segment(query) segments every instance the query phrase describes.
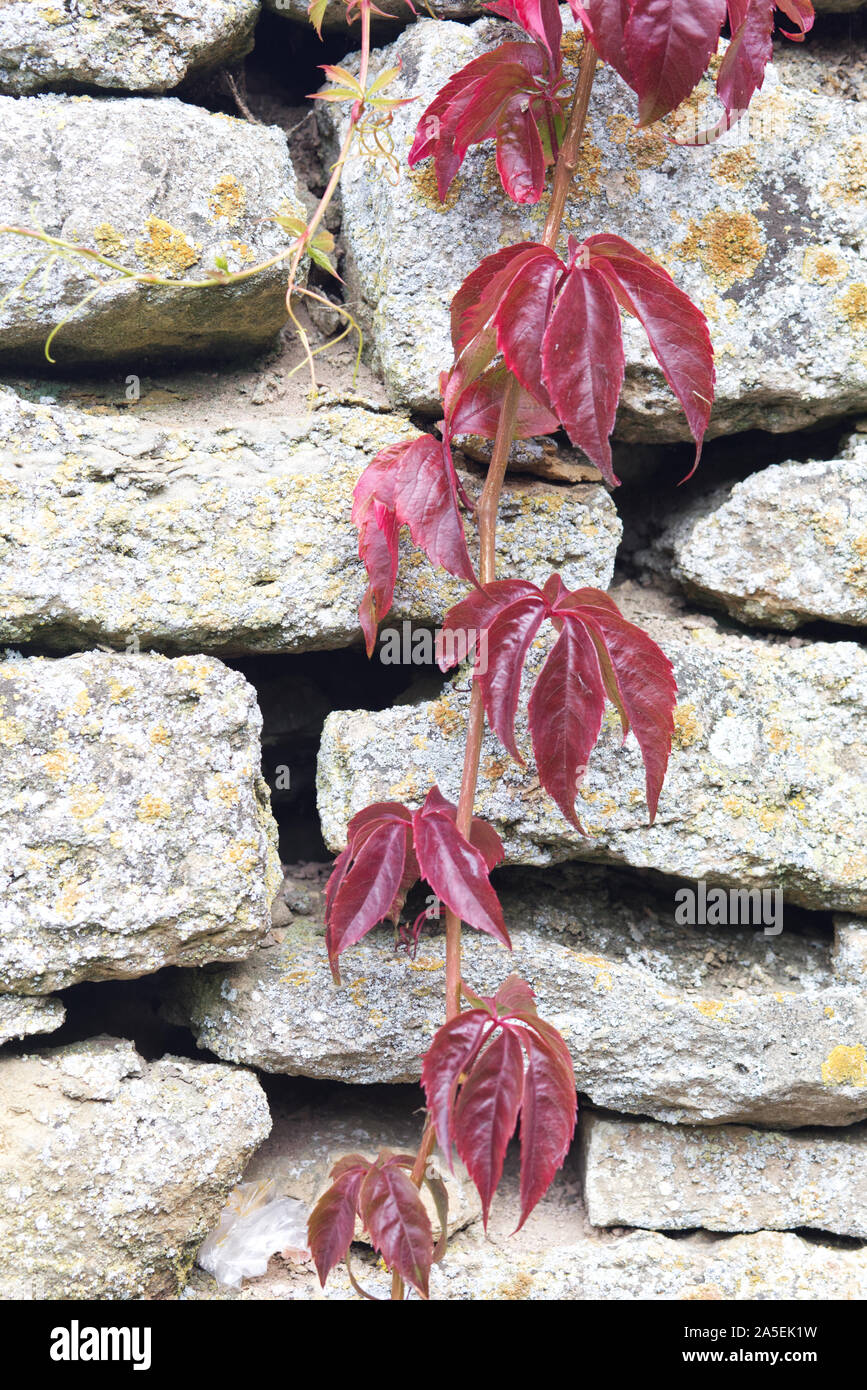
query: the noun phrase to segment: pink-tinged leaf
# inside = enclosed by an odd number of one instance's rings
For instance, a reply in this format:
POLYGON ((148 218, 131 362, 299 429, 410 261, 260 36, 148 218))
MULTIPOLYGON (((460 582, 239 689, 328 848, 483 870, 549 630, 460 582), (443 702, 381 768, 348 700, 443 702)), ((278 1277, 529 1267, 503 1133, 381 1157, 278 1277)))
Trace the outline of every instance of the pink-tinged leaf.
MULTIPOLYGON (((455 605, 447 612, 443 624, 443 632, 480 633, 489 629, 497 615, 513 603, 532 597, 538 600, 542 597, 541 591, 529 581, 512 579, 496 581, 479 588, 455 605)), ((451 660, 447 651, 443 647, 443 654, 439 660, 440 668, 445 670, 456 663, 457 658, 451 660)))
POLYGON ((425 1094, 427 1107, 433 1123, 441 1152, 452 1168, 453 1120, 453 1108, 459 1082, 470 1066, 492 1028, 492 1016, 484 1009, 473 1009, 462 1013, 438 1029, 423 1059, 421 1079, 425 1094))
POLYGON ((521 1219, 518 1230, 548 1188, 556 1172, 564 1162, 573 1137, 577 1112, 577 1096, 571 1060, 564 1044, 562 1050, 555 1048, 545 1035, 526 1029, 520 1035, 527 1054, 520 1132, 521 1150, 521 1219))
POLYGON ((351 1159, 344 1160, 345 1168, 314 1206, 308 1221, 308 1244, 323 1288, 331 1270, 346 1258, 354 1235, 358 1195, 369 1164, 354 1154, 351 1159), (358 1165, 353 1163, 352 1159, 359 1159, 358 1165))
POLYGON ((519 25, 545 48, 552 70, 559 66, 560 47, 562 28, 557 0, 495 0, 495 3, 486 4, 485 9, 519 25))
POLYGON ((532 1016, 536 1014, 535 993, 528 983, 513 972, 498 989, 492 1001, 500 1018, 510 1015, 532 1016))
POLYGON ((537 593, 519 599, 502 609, 489 626, 487 639, 488 669, 475 675, 482 689, 486 713, 491 727, 512 757, 523 767, 524 761, 516 745, 514 726, 524 664, 528 650, 546 615, 544 599, 537 593))
POLYGON ((359 532, 358 552, 367 569, 369 584, 359 608, 359 616, 369 657, 375 645, 377 625, 391 607, 398 564, 398 539, 399 525, 394 513, 394 489, 400 462, 414 441, 402 441, 380 450, 359 478, 353 493, 352 520, 359 532))
POLYGON ((483 853, 460 834, 452 818, 441 810, 433 809, 426 803, 413 817, 413 830, 415 850, 422 875, 447 908, 469 925, 490 934, 511 950, 511 945, 498 898, 490 884, 488 867, 483 853))
POLYGON ((718 44, 721 27, 726 17, 726 0, 632 0, 624 35, 632 86, 639 98, 639 123, 645 127, 674 109, 689 96, 701 79, 718 44))
POLYGON ((519 243, 500 250, 484 258, 480 263, 464 280, 451 301, 450 317, 453 348, 456 358, 493 316, 502 296, 522 262, 530 255, 534 256, 538 250, 537 243, 519 243))
POLYGON ((395 506, 398 522, 408 524, 414 544, 424 551, 434 566, 440 566, 472 585, 476 582, 473 566, 468 552, 458 500, 454 467, 447 444, 424 434, 415 442, 402 458, 395 486, 395 506))
POLYGON ((375 1249, 382 1254, 389 1269, 398 1273, 405 1282, 414 1286, 425 1299, 429 1297, 429 1277, 433 1251, 432 1227, 418 1189, 401 1166, 394 1162, 378 1162, 369 1171, 362 1184, 359 1199, 361 1216, 375 1249))
POLYGON ((732 31, 732 37, 717 76, 717 92, 728 113, 733 111, 742 112, 746 110, 754 94, 763 84, 766 66, 771 59, 773 47, 772 40, 774 5, 773 0, 750 0, 729 8, 734 10, 733 19, 739 21, 732 31))
POLYGON ((587 239, 592 267, 605 277, 619 303, 642 323, 655 356, 669 385, 681 403, 697 448, 695 467, 698 463, 713 404, 715 381, 714 354, 707 321, 700 309, 678 288, 665 270, 621 238, 601 234, 587 239))
POLYGON ((575 17, 581 22, 603 60, 617 71, 631 87, 632 84, 625 39, 625 28, 629 17, 632 0, 569 0, 570 7, 575 17))
POLYGON ((503 63, 473 87, 473 99, 467 105, 456 124, 454 136, 454 151, 462 163, 470 146, 495 136, 498 122, 502 109, 516 94, 522 92, 527 85, 528 75, 525 67, 516 63, 503 63))
POLYGON ((585 452, 611 485, 619 482, 614 473, 609 439, 615 420, 625 367, 619 310, 610 286, 599 271, 575 266, 569 274, 555 304, 543 342, 542 376, 554 407, 574 444, 585 452))
POLYGON ((621 702, 640 747, 645 767, 647 800, 652 824, 655 816, 669 758, 674 727, 673 718, 677 689, 671 663, 655 642, 637 626, 604 608, 587 606, 575 608, 576 615, 586 627, 592 639, 603 642, 613 669, 621 702))
POLYGON ((503 187, 509 198, 517 204, 535 204, 540 200, 545 186, 545 156, 534 112, 526 95, 520 94, 511 99, 502 109, 497 125, 496 163, 503 187))
POLYGON ((522 1044, 511 1030, 504 1029, 488 1045, 477 1059, 460 1091, 454 1111, 454 1136, 457 1149, 481 1198, 485 1228, 492 1199, 501 1178, 508 1143, 515 1131, 522 1100, 524 1074, 522 1044))
POLYGON ((402 884, 409 845, 410 827, 402 820, 387 818, 368 834, 333 898, 326 933, 326 944, 335 980, 340 981, 336 963, 340 954, 349 946, 356 943, 389 915, 402 884))
POLYGON ((528 706, 528 716, 539 779, 571 824, 584 833, 574 810, 578 786, 598 737, 604 712, 605 692, 595 648, 591 639, 581 625, 567 621, 534 686, 528 706))
MULTIPOLYGON (((511 376, 504 363, 489 369, 465 389, 457 399, 448 422, 449 436, 472 435, 493 439, 497 431, 503 401, 511 376)), ((518 402, 515 433, 516 438, 525 439, 554 432, 560 428, 559 418, 522 389, 518 402)))
POLYGON ((540 247, 538 257, 523 260, 519 271, 502 297, 494 319, 497 330, 497 341, 507 367, 518 379, 521 385, 546 407, 551 407, 548 392, 542 380, 542 342, 551 314, 556 285, 564 270, 563 262, 550 250, 540 247))

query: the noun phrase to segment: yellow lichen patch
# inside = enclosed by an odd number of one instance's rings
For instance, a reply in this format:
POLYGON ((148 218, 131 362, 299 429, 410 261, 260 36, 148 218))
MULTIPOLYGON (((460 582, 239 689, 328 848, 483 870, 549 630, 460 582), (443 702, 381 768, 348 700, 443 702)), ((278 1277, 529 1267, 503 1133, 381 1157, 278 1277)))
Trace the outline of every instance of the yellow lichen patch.
POLYGON ((365 986, 366 984, 366 977, 360 977, 347 986, 347 991, 355 1005, 359 1007, 364 1007, 367 1001, 365 986))
POLYGON ((820 246, 810 246, 805 250, 801 273, 804 278, 812 283, 825 284, 836 283, 846 279, 849 273, 847 265, 832 249, 820 246))
POLYGON ((95 787, 91 786, 75 793, 70 800, 70 809, 73 816, 79 819, 86 819, 91 817, 99 811, 105 802, 105 795, 95 787))
POLYGON ((723 1001, 715 1000, 702 1000, 694 1002, 695 1009, 706 1018, 713 1019, 720 1022, 731 1022, 730 1015, 725 1012, 726 1007, 723 1001))
POLYGON ((236 239, 231 239, 230 244, 231 248, 235 251, 242 263, 252 263, 255 259, 255 254, 247 244, 236 239))
POLYGON ((129 698, 135 694, 135 687, 131 684, 125 684, 112 678, 109 682, 109 696, 111 704, 118 703, 129 698))
POLYGON ((227 848, 225 856, 228 862, 236 866, 244 873, 249 873, 255 869, 258 861, 258 847, 256 841, 251 839, 246 839, 231 842, 227 848))
POLYGON ((149 737, 150 742, 155 745, 167 745, 171 740, 172 735, 165 727, 162 723, 154 726, 150 732, 149 737))
POLYGON ((431 715, 433 721, 444 736, 449 737, 457 732, 463 725, 462 716, 450 706, 447 699, 439 700, 433 707, 431 715))
POLYGON ((711 163, 711 175, 717 182, 741 189, 755 174, 757 167, 757 160, 751 149, 745 147, 741 149, 727 151, 714 157, 711 163))
POLYGON ((439 212, 450 210, 454 207, 462 191, 463 181, 460 175, 456 177, 449 188, 444 201, 440 200, 433 160, 425 162, 424 166, 412 170, 409 175, 408 185, 411 193, 417 200, 433 210, 439 212))
POLYGON ((444 960, 434 957, 420 957, 407 963, 409 968, 415 971, 422 972, 432 972, 444 969, 444 960))
POLYGON ((593 987, 597 991, 610 991, 613 986, 611 970, 611 963, 598 955, 582 955, 578 956, 580 963, 595 969, 597 973, 593 987))
POLYGON ((246 210, 246 192, 234 175, 224 175, 216 184, 209 194, 209 212, 210 220, 215 223, 222 218, 231 226, 236 225, 246 210))
POLYGON ((581 147, 572 185, 570 189, 570 196, 573 200, 576 196, 598 196, 601 191, 600 175, 603 167, 603 158, 601 149, 589 139, 585 139, 581 147))
POLYGON ((0 746, 10 747, 24 742, 26 727, 22 720, 10 716, 0 720, 0 746))
POLYGON ((840 317, 847 321, 852 331, 859 334, 867 333, 867 283, 857 283, 852 285, 842 294, 833 300, 833 307, 840 317))
POLYGON ((94 240, 98 249, 102 255, 115 260, 128 248, 128 243, 114 227, 109 222, 102 222, 94 228, 94 240))
POLYGON ((80 717, 84 717, 88 713, 91 704, 90 695, 86 689, 82 689, 77 694, 70 708, 66 713, 72 713, 80 717))
POLYGON ((689 747, 698 741, 702 732, 701 726, 697 718, 694 704, 689 703, 676 706, 673 717, 674 721, 673 745, 677 748, 681 749, 689 747))
POLYGON ((658 126, 642 129, 636 128, 633 121, 624 113, 617 113, 608 117, 607 122, 612 141, 617 145, 624 146, 638 168, 648 168, 659 167, 670 155, 671 147, 663 130, 658 126))
POLYGON ((826 1017, 831 1018, 835 1017, 835 1009, 829 1005, 824 1006, 824 1013, 826 1017))
POLYGON ((867 1053, 863 1044, 852 1046, 839 1045, 833 1048, 826 1061, 822 1063, 821 1070, 822 1080, 825 1085, 848 1085, 860 1088, 867 1086, 867 1053))
POLYGON ((240 790, 235 780, 224 774, 219 774, 212 779, 207 791, 208 800, 220 800, 227 806, 237 805, 240 799, 240 790))
POLYGON ((171 814, 171 808, 169 802, 164 798, 148 793, 140 799, 136 809, 136 816, 139 821, 148 822, 163 818, 168 818, 171 814))
POLYGON ((749 280, 754 274, 766 251, 761 225, 751 212, 731 212, 719 210, 709 214, 699 222, 690 222, 687 236, 671 249, 683 259, 698 261, 708 276, 721 288, 730 288, 735 282, 749 280))
POLYGON ((145 235, 135 241, 135 250, 140 259, 153 270, 159 271, 168 276, 179 275, 197 262, 201 253, 201 247, 189 241, 183 233, 164 220, 151 215, 147 218, 144 228, 145 235))
POLYGON ((312 982, 315 978, 315 974, 313 970, 299 968, 288 972, 281 976, 281 982, 293 986, 301 986, 312 982))
POLYGON ((840 151, 833 177, 824 190, 825 197, 832 202, 841 200, 850 203, 861 204, 867 195, 867 135, 859 135, 840 151))
POLYGON ((40 761, 47 776, 56 781, 62 780, 69 775, 77 757, 67 748, 62 746, 55 751, 41 756, 40 761))
POLYGON ((54 903, 54 910, 67 921, 73 917, 75 909, 82 896, 80 881, 77 876, 73 876, 64 886, 54 903))

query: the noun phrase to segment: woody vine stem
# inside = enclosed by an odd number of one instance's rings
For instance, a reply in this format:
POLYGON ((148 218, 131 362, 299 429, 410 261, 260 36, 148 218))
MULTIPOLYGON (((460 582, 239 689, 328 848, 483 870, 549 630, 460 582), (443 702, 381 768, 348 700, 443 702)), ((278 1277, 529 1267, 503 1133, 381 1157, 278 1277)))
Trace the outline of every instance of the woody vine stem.
MULTIPOLYGON (((586 36, 571 114, 555 166, 551 197, 541 242, 553 251, 558 240, 568 191, 577 167, 597 62, 597 51, 586 36)), ((480 550, 479 576, 482 586, 496 579, 496 528, 501 493, 510 450, 514 437, 520 385, 513 376, 504 397, 486 480, 477 509, 480 550)), ((469 836, 477 785, 484 726, 484 707, 481 686, 474 680, 472 688, 461 785, 457 815, 457 827, 465 837, 469 836)), ((446 910, 446 1019, 450 1019, 460 1014, 461 970, 461 921, 455 914, 446 910)))

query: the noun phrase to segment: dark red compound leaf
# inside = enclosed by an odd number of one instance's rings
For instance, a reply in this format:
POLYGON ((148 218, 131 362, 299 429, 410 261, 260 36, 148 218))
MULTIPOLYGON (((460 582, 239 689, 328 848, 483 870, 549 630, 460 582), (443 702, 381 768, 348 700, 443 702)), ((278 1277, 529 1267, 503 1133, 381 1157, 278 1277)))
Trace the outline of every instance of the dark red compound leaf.
MULTIPOLYGON (((522 243, 488 257, 466 278, 452 301, 451 327, 456 359, 444 391, 447 434, 456 433, 464 402, 473 402, 471 390, 505 368, 516 376, 523 390, 522 400, 535 401, 544 418, 527 409, 526 426, 556 418, 612 486, 616 484, 609 439, 614 423, 624 372, 620 308, 640 320, 668 383, 682 405, 697 446, 697 462, 711 412, 715 380, 711 340, 705 317, 655 261, 619 237, 597 234, 582 245, 570 238, 568 264, 541 243, 522 243)), ((482 396, 480 413, 486 424, 487 403, 482 396)))
MULTIPOLYGON (((463 435, 473 435, 492 440, 496 434, 505 393, 512 378, 504 362, 484 372, 458 395, 446 426, 450 439, 463 435)), ((526 391, 522 389, 518 401, 514 438, 526 439, 556 431, 560 423, 556 415, 536 400, 526 391)))
POLYGON ((647 804, 653 823, 671 749, 676 686, 670 661, 648 635, 624 618, 607 594, 588 588, 569 593, 558 576, 551 576, 543 591, 527 581, 505 580, 486 585, 450 610, 443 625, 446 631, 488 630, 486 668, 477 664, 473 677, 479 683, 489 724, 513 757, 517 754, 514 723, 523 668, 530 642, 544 619, 552 621, 560 634, 531 692, 528 710, 529 724, 539 780, 572 824, 582 830, 573 805, 591 751, 599 735, 606 694, 619 711, 625 735, 633 730, 645 764, 647 804))
POLYGON ((358 1197, 359 1212, 376 1250, 381 1253, 389 1269, 398 1273, 404 1281, 416 1288, 423 1298, 429 1298, 429 1276, 433 1253, 433 1237, 431 1223, 418 1189, 404 1170, 404 1156, 381 1154, 364 1178, 358 1197))
POLYGON ((340 983, 338 964, 340 954, 387 918, 396 922, 409 889, 420 878, 426 879, 436 896, 465 923, 494 936, 502 945, 511 946, 498 899, 489 881, 490 870, 505 857, 503 845, 493 828, 477 816, 472 819, 469 840, 462 835, 456 825, 457 808, 432 787, 422 807, 413 812, 398 802, 377 803, 358 813, 349 824, 346 848, 339 854, 326 889, 326 944, 335 982, 340 983))
POLYGON ((544 1193, 566 1156, 574 1130, 577 1105, 572 1062, 564 1040, 553 1026, 538 1017, 531 987, 514 974, 507 979, 493 998, 479 997, 464 984, 463 992, 476 1006, 445 1024, 435 1035, 423 1063, 422 1082, 441 1152, 450 1160, 454 1146, 479 1190, 486 1224, 491 1202, 502 1172, 506 1150, 521 1117, 521 1225, 544 1193))
POLYGON ((346 1258, 353 1238, 358 1207, 358 1198, 362 1183, 370 1167, 370 1162, 357 1153, 345 1157, 331 1170, 332 1184, 315 1205, 308 1220, 308 1243, 323 1288, 331 1270, 346 1258))
POLYGON ((466 543, 458 496, 457 478, 448 441, 423 434, 415 439, 389 446, 378 453, 359 478, 354 491, 352 519, 359 531, 359 554, 367 570, 369 582, 358 611, 368 656, 374 651, 378 624, 391 608, 398 565, 398 539, 401 526, 408 525, 414 544, 426 553, 431 562, 474 585, 475 574, 466 543))
POLYGON ((555 67, 559 62, 562 26, 557 0, 495 0, 483 7, 488 11, 519 25, 546 50, 551 66, 555 67))

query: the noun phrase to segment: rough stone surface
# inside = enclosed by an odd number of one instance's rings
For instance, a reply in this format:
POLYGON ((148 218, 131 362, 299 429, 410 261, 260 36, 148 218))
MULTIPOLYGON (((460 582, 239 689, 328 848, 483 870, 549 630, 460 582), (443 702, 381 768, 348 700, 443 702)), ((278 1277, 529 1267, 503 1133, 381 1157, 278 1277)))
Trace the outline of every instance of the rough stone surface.
MULTIPOLYGON (((694 1235, 678 1238, 638 1230, 606 1241, 582 1238, 568 1244, 549 1240, 516 1245, 505 1237, 493 1243, 471 1231, 455 1237, 442 1263, 432 1267, 431 1298, 449 1301, 592 1301, 674 1300, 695 1301, 863 1300, 867 1295, 867 1249, 844 1250, 806 1240, 794 1234, 769 1232, 729 1237, 694 1235)), ((341 1302, 357 1298, 343 1268, 333 1271, 323 1296, 311 1272, 274 1272, 238 1292, 219 1293, 221 1300, 308 1300, 321 1297, 341 1302)), ((369 1263, 361 1267, 355 1265, 365 1287, 380 1297, 388 1297, 388 1280, 369 1263)), ((198 1271, 185 1297, 198 1300, 215 1298, 215 1284, 198 1271)))
POLYGON ((259 0, 173 0, 170 12, 157 0, 102 0, 94 7, 55 8, 35 5, 27 0, 9 0, 0 7, 0 93, 14 95, 29 94, 43 89, 85 85, 134 91, 162 92, 178 85, 189 72, 243 57, 252 48, 253 30, 259 11, 259 0))
POLYGON ((65 1008, 59 999, 49 997, 0 995, 0 1045, 29 1035, 52 1032, 63 1024, 65 1017, 65 1008))
MULTIPOLYGON (((507 871, 498 886, 515 952, 510 956, 488 937, 468 929, 464 934, 464 976, 474 989, 491 995, 512 969, 528 980, 537 992, 540 1012, 562 1031, 572 1052, 578 1089, 599 1105, 676 1122, 706 1123, 744 1121, 784 1125, 847 1124, 867 1114, 867 1013, 862 966, 867 959, 867 928, 852 918, 838 921, 834 958, 826 935, 800 918, 775 938, 747 928, 677 926, 673 898, 596 869, 571 866, 542 874, 507 871)), ((169 1020, 192 1027, 199 1044, 224 1059, 270 1071, 363 1083, 412 1081, 444 1011, 444 936, 425 934, 415 960, 396 948, 391 930, 381 928, 341 957, 342 988, 333 987, 325 955, 322 890, 314 884, 287 878, 279 896, 281 925, 249 959, 230 968, 179 973, 167 991, 169 1020)))
MULTIPOLYGON (((587 837, 573 830, 537 784, 532 763, 521 770, 489 732, 484 740, 477 811, 497 827, 512 863, 543 864, 573 858, 604 860, 736 886, 782 889, 786 902, 867 913, 867 791, 863 775, 867 750, 867 653, 855 643, 804 643, 733 635, 718 629, 711 617, 658 615, 659 597, 628 584, 613 592, 627 616, 643 625, 673 660, 679 688, 674 747, 655 825, 648 827, 641 759, 633 737, 622 747, 616 716, 610 707, 577 804, 587 837)), ((319 761, 319 807, 326 843, 335 850, 344 844, 346 823, 361 807, 386 798, 417 804, 435 782, 449 799, 457 800, 468 698, 463 690, 448 689, 439 699, 377 713, 335 711, 325 723, 319 761)), ((550 639, 531 653, 522 701, 550 639)), ((519 709, 519 747, 530 750, 523 702, 519 709)))
POLYGON ((724 606, 729 613, 747 623, 764 624, 789 630, 816 619, 852 624, 867 625, 867 435, 854 435, 840 457, 829 461, 789 462, 765 468, 733 486, 713 493, 683 510, 654 543, 653 563, 666 565, 691 595, 724 606))
MULTIPOLYGON (((0 388, 0 487, 5 525, 0 540, 0 641, 35 641, 64 649, 92 639, 124 646, 135 635, 141 645, 191 651, 297 651, 349 645, 360 640, 357 611, 366 580, 350 515, 354 483, 377 449, 417 433, 404 417, 351 408, 326 409, 276 425, 254 423, 240 428, 167 430, 126 416, 111 418, 26 401, 0 388)), ((541 583, 556 569, 570 586, 609 584, 621 528, 614 505, 602 486, 557 487, 517 481, 505 490, 497 548, 503 569, 531 574, 541 583)), ((393 616, 436 625, 467 587, 434 570, 406 538, 393 616)))
POLYGON ((275 828, 259 768, 261 719, 253 690, 241 676, 209 657, 124 656, 94 652, 56 659, 10 657, 0 662, 0 993, 42 993, 83 980, 142 975, 170 963, 234 959, 247 953, 267 927, 270 904, 279 883, 275 828))
MULTIPOLYGON (((270 1136, 252 1158, 244 1177, 245 1182, 270 1183, 275 1196, 297 1198, 311 1208, 329 1185, 331 1167, 343 1156, 356 1151, 373 1160, 381 1149, 412 1154, 417 1151, 424 1123, 417 1109, 422 1097, 414 1092, 399 1092, 394 1096, 374 1091, 373 1096, 337 1087, 332 1094, 307 1105, 283 1105, 272 1099, 272 1128, 270 1136)), ((462 1164, 456 1160, 454 1175, 436 1149, 428 1172, 442 1176, 449 1196, 448 1228, 452 1234, 481 1217, 481 1204, 476 1190, 462 1164)), ((439 1230, 434 1206, 426 1188, 422 1191, 435 1230, 439 1230)))
POLYGON ((585 1201, 593 1225, 641 1227, 662 1230, 702 1228, 715 1231, 741 1232, 811 1228, 853 1237, 867 1238, 867 1131, 862 1124, 840 1133, 809 1131, 790 1133, 733 1126, 712 1129, 605 1118, 585 1111, 581 1123, 581 1141, 585 1171, 585 1201))
MULTIPOLYGON (((484 0, 426 0, 423 7, 416 6, 417 13, 429 12, 443 19, 456 20, 478 17, 484 13, 484 0)), ((407 24, 413 22, 414 16, 405 0, 377 0, 377 8, 382 14, 372 14, 373 28, 378 32, 388 27, 393 30, 395 21, 407 24)), ((307 0, 265 0, 265 8, 297 23, 309 24, 307 0)), ((329 0, 322 22, 323 30, 346 30, 346 0, 329 0)), ((359 30, 357 14, 350 29, 351 34, 357 35, 359 30)), ((834 0, 838 7, 842 7, 847 0, 834 0)))
MULTIPOLYGON (((741 126, 714 145, 690 149, 669 144, 664 128, 634 132, 635 98, 613 71, 600 71, 590 109, 589 134, 564 222, 564 235, 612 231, 657 257, 708 315, 717 353, 717 400, 710 432, 728 433, 751 428, 786 432, 863 406, 867 398, 867 266, 863 251, 865 217, 864 174, 867 128, 862 105, 785 80, 789 68, 771 69, 751 108, 749 136, 741 126)), ((451 363, 448 304, 463 277, 498 246, 539 237, 547 203, 516 208, 499 189, 490 143, 471 152, 443 208, 438 202, 431 163, 409 172, 405 160, 420 113, 453 72, 510 34, 502 24, 487 18, 471 26, 421 20, 375 57, 378 65, 404 64, 393 94, 415 96, 416 102, 397 111, 390 131, 401 179, 375 178, 365 162, 350 161, 341 180, 351 282, 364 302, 379 362, 394 403, 438 410, 438 374, 451 363)), ((654 440, 687 438, 686 425, 636 322, 626 324, 627 380, 617 429, 623 438, 654 440)), ((577 39, 567 38, 568 75, 576 73, 577 39)), ((694 101, 680 130, 695 134, 694 101)), ((322 120, 340 119, 328 110, 322 120)))
MULTIPOLYGON (((206 111, 172 98, 98 98, 51 95, 0 99, 0 159, 4 172, 3 220, 93 248, 130 269, 178 280, 199 280, 212 273, 218 256, 235 272, 278 254, 289 243, 271 216, 284 203, 296 213, 300 210, 298 188, 282 131, 206 111)), ((81 301, 95 289, 94 264, 68 255, 39 270, 49 251, 42 243, 4 234, 0 276, 0 361, 45 367, 44 347, 51 330, 68 315, 72 315, 54 341, 52 354, 61 368, 92 362, 125 362, 134 372, 156 358, 223 355, 267 344, 285 322, 285 265, 236 285, 201 289, 142 286, 104 270, 107 286, 79 308, 81 301)))
POLYGON ((183 1285, 200 1242, 213 1223, 248 1157, 271 1129, 268 1105, 258 1081, 250 1072, 169 1057, 147 1064, 129 1042, 105 1037, 24 1057, 0 1059, 0 1112, 3 1140, 0 1150, 0 1297, 7 1299, 134 1299, 173 1296, 183 1285))

